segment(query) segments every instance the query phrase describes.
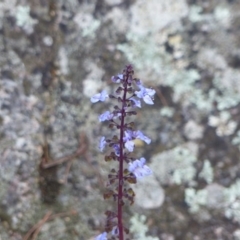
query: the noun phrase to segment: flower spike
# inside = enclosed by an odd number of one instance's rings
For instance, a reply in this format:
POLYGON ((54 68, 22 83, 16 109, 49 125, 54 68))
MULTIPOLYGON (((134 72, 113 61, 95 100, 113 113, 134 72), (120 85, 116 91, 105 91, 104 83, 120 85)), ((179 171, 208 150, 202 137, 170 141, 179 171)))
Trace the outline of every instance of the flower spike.
POLYGON ((99 240, 115 239, 124 240, 124 234, 128 234, 128 229, 124 226, 123 219, 123 208, 126 203, 133 204, 135 195, 134 191, 129 186, 129 184, 136 184, 139 179, 152 174, 152 170, 146 165, 146 159, 142 157, 139 159, 132 158, 132 153, 135 147, 134 140, 139 139, 143 141, 147 144, 151 144, 151 139, 138 130, 134 130, 135 126, 134 121, 128 121, 128 119, 136 115, 135 108, 141 108, 142 99, 147 104, 153 105, 153 98, 155 94, 155 90, 150 88, 145 88, 139 79, 133 78, 134 73, 132 65, 127 65, 122 73, 112 77, 112 82, 118 84, 118 86, 113 94, 108 95, 105 90, 95 95, 91 99, 91 103, 103 102, 108 98, 115 103, 112 110, 106 111, 99 116, 99 121, 102 122, 109 121, 108 125, 112 132, 115 128, 118 132, 118 134, 112 134, 112 138, 101 137, 98 148, 102 153, 106 147, 111 148, 110 153, 106 154, 105 159, 106 162, 114 162, 118 164, 118 167, 113 168, 108 175, 107 189, 104 194, 104 199, 108 199, 111 198, 117 204, 116 211, 106 211, 106 219, 105 230, 94 239, 99 240))

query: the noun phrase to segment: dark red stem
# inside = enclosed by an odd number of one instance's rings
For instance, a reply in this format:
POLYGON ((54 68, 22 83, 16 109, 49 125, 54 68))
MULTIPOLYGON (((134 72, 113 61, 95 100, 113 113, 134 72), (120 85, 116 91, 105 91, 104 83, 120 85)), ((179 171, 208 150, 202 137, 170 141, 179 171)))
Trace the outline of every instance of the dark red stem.
POLYGON ((124 83, 123 95, 122 102, 121 114, 120 133, 120 147, 119 166, 119 172, 118 191, 118 214, 117 212, 118 220, 119 240, 124 240, 123 225, 122 221, 122 217, 123 197, 123 185, 124 181, 123 176, 124 154, 124 144, 123 140, 124 134, 124 129, 125 111, 125 107, 127 92, 127 84, 129 75, 127 71, 127 78, 125 82, 124 83))

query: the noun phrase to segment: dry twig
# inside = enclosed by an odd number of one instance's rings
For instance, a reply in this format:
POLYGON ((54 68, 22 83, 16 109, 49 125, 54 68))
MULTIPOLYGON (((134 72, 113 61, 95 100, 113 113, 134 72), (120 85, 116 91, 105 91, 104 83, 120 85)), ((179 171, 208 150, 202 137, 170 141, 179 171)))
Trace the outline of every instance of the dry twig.
POLYGON ((44 149, 44 153, 41 162, 40 166, 45 169, 53 167, 59 165, 63 163, 68 162, 68 164, 65 173, 64 179, 59 182, 64 183, 62 184, 66 183, 67 179, 73 160, 80 155, 84 154, 86 151, 87 150, 86 137, 84 133, 81 133, 79 139, 79 146, 77 150, 74 153, 56 160, 51 160, 48 149, 45 145, 44 149))
POLYGON ((60 213, 56 214, 52 214, 52 212, 51 211, 47 212, 43 218, 36 224, 32 227, 24 237, 23 240, 27 240, 29 239, 34 240, 36 239, 38 235, 41 230, 42 226, 47 222, 54 219, 59 217, 63 217, 71 215, 73 215, 77 214, 77 212, 73 210, 74 211, 60 213))
POLYGON ((46 156, 42 158, 41 165, 44 168, 49 168, 54 166, 59 165, 65 162, 72 160, 78 156, 84 153, 84 152, 87 148, 85 141, 85 134, 81 133, 80 136, 79 146, 75 153, 69 155, 56 160, 50 160, 49 155, 48 153, 44 155, 46 156))

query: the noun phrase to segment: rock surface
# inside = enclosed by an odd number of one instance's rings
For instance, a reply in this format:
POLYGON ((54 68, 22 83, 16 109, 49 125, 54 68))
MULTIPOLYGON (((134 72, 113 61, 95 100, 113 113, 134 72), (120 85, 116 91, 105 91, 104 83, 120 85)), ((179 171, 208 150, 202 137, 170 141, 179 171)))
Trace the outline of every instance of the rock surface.
MULTIPOLYGON (((135 67, 135 73, 146 85, 154 87, 157 92, 154 106, 142 108, 136 120, 136 126, 152 139, 152 145, 138 148, 138 155, 142 154, 153 168, 155 180, 150 182, 149 193, 152 201, 138 199, 135 208, 126 208, 130 217, 136 211, 148 217, 149 234, 163 239, 238 239, 240 218, 240 198, 238 189, 240 172, 239 159, 240 77, 240 34, 239 1, 142 0, 121 1, 47 0, 1 0, 0 5, 0 206, 0 238, 9 240, 34 239, 27 236, 33 226, 38 227, 37 240, 54 239, 90 239, 97 235, 104 225, 104 212, 111 205, 102 199, 104 184, 109 167, 104 161, 104 156, 96 150, 100 136, 108 133, 108 129, 98 122, 98 115, 104 110, 102 105, 91 106, 89 97, 103 89, 111 90, 110 77, 120 72, 125 65, 131 62, 135 67), (189 197, 193 200, 204 190, 210 191, 212 189, 224 189, 224 193, 221 197, 221 208, 213 208, 212 204, 217 204, 219 195, 208 193, 211 199, 198 203, 199 212, 192 212, 189 197), (41 168, 56 160, 61 162, 48 168, 41 168)), ((143 193, 146 186, 139 185, 139 191, 143 193)))

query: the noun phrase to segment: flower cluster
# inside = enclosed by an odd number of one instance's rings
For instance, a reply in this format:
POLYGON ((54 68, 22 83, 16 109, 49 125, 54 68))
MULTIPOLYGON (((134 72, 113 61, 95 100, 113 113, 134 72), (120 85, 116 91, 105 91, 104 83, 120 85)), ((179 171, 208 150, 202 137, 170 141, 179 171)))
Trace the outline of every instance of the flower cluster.
POLYGON ((147 104, 152 105, 155 92, 154 89, 144 87, 142 83, 139 79, 133 78, 134 71, 131 65, 129 65, 124 68, 123 73, 112 77, 112 82, 120 85, 116 90, 114 95, 110 95, 104 90, 91 98, 91 103, 103 102, 108 99, 115 100, 117 103, 112 111, 106 111, 99 116, 99 122, 109 121, 109 128, 118 130, 118 134, 109 139, 104 136, 100 138, 99 149, 102 153, 106 147, 110 147, 113 150, 105 156, 105 161, 117 161, 117 169, 113 168, 108 176, 107 190, 104 194, 104 199, 113 198, 113 200, 117 202, 117 211, 106 211, 107 219, 104 232, 99 235, 94 239, 98 240, 107 240, 109 235, 113 239, 117 239, 124 240, 124 233, 128 234, 129 230, 124 225, 122 219, 122 212, 123 206, 127 201, 131 204, 133 204, 135 195, 133 189, 129 187, 129 184, 135 184, 138 178, 139 179, 152 174, 151 170, 146 164, 145 166, 146 160, 145 158, 136 159, 131 155, 134 150, 135 144, 135 139, 139 139, 143 141, 147 144, 151 144, 151 139, 138 130, 134 130, 134 122, 127 122, 130 117, 137 114, 134 108, 141 108, 141 99, 147 104))

